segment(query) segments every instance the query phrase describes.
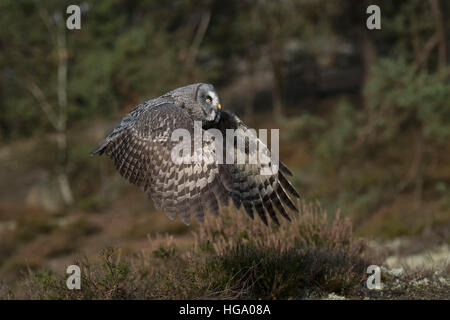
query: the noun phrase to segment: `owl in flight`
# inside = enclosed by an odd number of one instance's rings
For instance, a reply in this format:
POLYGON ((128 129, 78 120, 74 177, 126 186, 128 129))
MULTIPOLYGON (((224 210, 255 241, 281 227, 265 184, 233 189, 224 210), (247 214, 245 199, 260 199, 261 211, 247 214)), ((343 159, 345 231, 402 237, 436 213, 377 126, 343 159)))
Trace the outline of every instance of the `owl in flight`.
MULTIPOLYGON (((200 132, 205 133, 212 129, 220 131, 225 138, 227 129, 232 129, 245 133, 250 129, 232 112, 222 109, 217 93, 212 85, 200 83, 178 88, 159 97, 140 104, 124 117, 119 125, 92 151, 91 155, 104 153, 111 158, 120 174, 131 183, 141 187, 153 201, 157 209, 164 212, 171 220, 178 215, 185 224, 189 224, 191 214, 199 221, 203 223, 205 210, 218 216, 219 205, 228 206, 230 198, 238 210, 242 205, 252 220, 255 212, 267 226, 267 213, 275 224, 279 224, 276 211, 290 221, 285 205, 293 211, 298 211, 288 194, 299 198, 298 193, 286 177, 293 175, 282 162, 278 160, 278 169, 262 174, 262 169, 272 164, 260 161, 249 163, 231 163, 223 161, 215 161, 218 157, 213 139, 205 139, 200 142, 204 161, 192 161, 174 162, 171 153, 174 147, 179 143, 171 138, 173 130, 182 129, 190 133, 194 145, 194 122, 201 125, 200 132)), ((249 148, 247 141, 259 138, 249 135, 246 141, 245 150, 248 159, 249 148)), ((236 141, 231 144, 233 154, 238 153, 236 141)), ((226 150, 224 137, 223 143, 226 150)))

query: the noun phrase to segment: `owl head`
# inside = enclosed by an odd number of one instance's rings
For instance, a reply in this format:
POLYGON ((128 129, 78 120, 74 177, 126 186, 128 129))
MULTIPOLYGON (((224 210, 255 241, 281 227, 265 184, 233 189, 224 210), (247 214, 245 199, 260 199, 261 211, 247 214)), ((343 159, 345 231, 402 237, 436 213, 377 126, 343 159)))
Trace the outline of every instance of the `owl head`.
POLYGON ((221 106, 218 95, 214 88, 211 84, 198 83, 173 90, 165 95, 173 99, 174 103, 178 106, 183 108, 191 115, 194 120, 201 121, 205 124, 217 122, 220 118, 220 114, 221 106))

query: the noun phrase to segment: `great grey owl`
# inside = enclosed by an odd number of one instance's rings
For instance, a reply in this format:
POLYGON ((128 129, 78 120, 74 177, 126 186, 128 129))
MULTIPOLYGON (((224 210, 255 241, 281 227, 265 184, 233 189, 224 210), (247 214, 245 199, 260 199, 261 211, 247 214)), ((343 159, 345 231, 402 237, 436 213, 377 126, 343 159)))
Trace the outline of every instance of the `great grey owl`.
MULTIPOLYGON (((224 206, 228 206, 230 197, 238 210, 242 204, 247 214, 253 219, 255 210, 263 222, 267 225, 266 212, 277 225, 279 222, 275 210, 290 221, 284 205, 295 211, 296 207, 287 194, 300 197, 286 177, 293 175, 280 160, 278 171, 271 174, 261 174, 260 168, 269 164, 259 163, 230 164, 216 161, 204 161, 176 163, 171 159, 171 151, 177 142, 170 138, 175 129, 184 129, 194 134, 194 121, 200 121, 203 133, 212 128, 220 131, 225 137, 227 129, 240 129, 244 132, 250 129, 234 114, 222 108, 217 94, 212 85, 199 83, 178 88, 159 97, 140 104, 124 117, 120 124, 90 154, 107 154, 113 161, 120 174, 130 182, 142 188, 153 201, 157 209, 162 211, 172 220, 178 215, 185 224, 189 224, 191 214, 201 223, 204 219, 204 212, 208 211, 215 215, 219 213, 219 203, 224 206)), ((201 141, 203 153, 215 160, 217 155, 211 141, 201 141)), ((247 153, 249 149, 247 145, 245 149, 247 153)))

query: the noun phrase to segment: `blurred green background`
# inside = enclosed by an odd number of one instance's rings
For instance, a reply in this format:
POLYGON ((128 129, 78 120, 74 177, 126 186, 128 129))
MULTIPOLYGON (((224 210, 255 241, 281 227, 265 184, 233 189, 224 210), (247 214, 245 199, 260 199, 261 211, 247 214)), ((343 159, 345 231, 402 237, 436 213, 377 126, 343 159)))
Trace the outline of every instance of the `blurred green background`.
POLYGON ((196 82, 213 83, 221 96, 222 105, 238 114, 250 126, 256 128, 280 128, 281 157, 294 173, 294 183, 305 200, 318 201, 331 213, 338 209, 351 218, 357 234, 380 240, 416 237, 424 247, 448 243, 450 238, 450 20, 450 2, 441 0, 376 1, 299 0, 163 1, 84 1, 77 3, 82 11, 80 31, 65 29, 66 9, 73 1, 29 1, 3 0, 0 4, 0 236, 0 272, 3 278, 13 278, 24 268, 63 264, 78 252, 90 253, 107 244, 116 244, 131 250, 145 246, 147 234, 169 232, 182 244, 191 241, 190 229, 177 221, 171 221, 155 210, 144 194, 121 178, 108 158, 90 158, 89 153, 129 110, 138 104, 177 87, 196 82), (366 8, 371 3, 381 7, 381 30, 368 30, 366 8))

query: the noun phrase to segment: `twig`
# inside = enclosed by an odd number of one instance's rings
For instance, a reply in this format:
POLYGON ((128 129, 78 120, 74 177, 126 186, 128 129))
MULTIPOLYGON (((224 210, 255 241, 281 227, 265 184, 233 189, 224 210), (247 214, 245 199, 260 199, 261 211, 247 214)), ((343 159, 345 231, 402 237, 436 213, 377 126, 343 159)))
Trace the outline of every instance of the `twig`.
POLYGON ((211 11, 209 10, 202 14, 202 16, 200 22, 192 43, 189 50, 186 60, 186 68, 189 69, 191 68, 198 54, 199 49, 205 35, 210 22, 211 15, 211 11))
POLYGON ((31 79, 24 80, 16 79, 19 85, 23 87, 29 91, 37 101, 39 106, 46 115, 52 126, 57 130, 59 130, 59 123, 57 115, 52 106, 47 100, 46 96, 38 85, 31 79))
POLYGON ((426 43, 422 51, 418 56, 417 61, 417 69, 420 69, 427 61, 431 53, 436 46, 439 42, 440 41, 439 37, 440 36, 436 33, 431 36, 431 37, 426 43))
POLYGON ((446 46, 445 31, 442 14, 439 4, 439 0, 429 0, 436 28, 436 35, 438 38, 439 47, 438 48, 438 61, 440 69, 445 67, 446 63, 446 46))

